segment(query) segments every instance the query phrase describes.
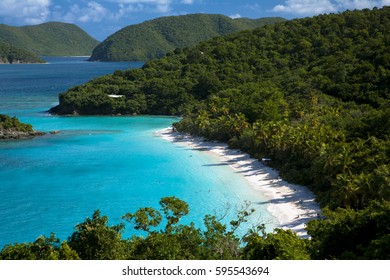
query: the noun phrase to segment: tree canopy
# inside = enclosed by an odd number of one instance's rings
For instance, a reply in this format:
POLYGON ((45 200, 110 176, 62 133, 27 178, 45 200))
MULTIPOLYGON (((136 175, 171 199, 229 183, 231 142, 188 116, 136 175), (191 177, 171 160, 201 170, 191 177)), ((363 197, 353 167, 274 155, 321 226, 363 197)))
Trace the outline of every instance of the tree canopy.
POLYGON ((160 200, 161 211, 148 207, 141 208, 134 213, 128 213, 123 216, 124 223, 109 226, 108 217, 101 215, 99 210, 95 211, 92 216, 76 226, 75 231, 67 240, 60 243, 53 233, 49 238, 42 236, 34 242, 30 243, 12 244, 6 245, 0 253, 0 259, 71 259, 104 260, 132 259, 139 260, 176 260, 181 259, 185 260, 218 259, 222 260, 229 259, 254 259, 260 256, 264 259, 300 259, 309 257, 308 249, 304 242, 294 232, 278 230, 273 233, 265 234, 263 225, 259 225, 258 230, 251 230, 245 238, 240 237, 235 234, 235 230, 241 225, 252 212, 247 205, 237 215, 237 219, 232 221, 230 227, 221 223, 218 217, 210 215, 204 216, 204 229, 196 228, 194 223, 182 224, 180 219, 189 213, 189 207, 187 203, 175 197, 165 197, 160 200), (145 231, 147 235, 136 235, 124 240, 121 234, 125 232, 126 223, 133 225, 135 229, 145 231), (272 253, 268 250, 261 252, 251 250, 255 245, 260 246, 262 241, 269 246, 276 246, 281 248, 272 253), (287 246, 281 245, 288 241, 293 243, 287 246), (161 228, 160 223, 166 224, 161 228))
POLYGON ((4 43, 0 42, 0 64, 26 63, 42 63, 46 62, 34 54, 30 52, 23 49, 21 49, 7 43, 4 43))
POLYGON ((224 15, 210 14, 190 14, 188 15, 163 17, 137 24, 125 27, 110 36, 96 47, 93 51, 90 61, 144 61, 161 57, 177 48, 191 47, 200 42, 214 37, 221 36, 247 29, 252 29, 264 25, 284 21, 282 18, 272 18, 248 19, 244 18, 236 19, 232 19, 224 15))
POLYGON ((0 114, 0 140, 7 139, 16 139, 29 138, 37 136, 41 136, 45 134, 44 132, 37 131, 33 130, 33 129, 32 125, 23 123, 19 121, 20 120, 15 117, 10 117, 7 115, 0 114))
POLYGON ((3 24, 0 24, 0 43, 7 43, 24 50, 39 56, 71 56, 90 55, 93 49, 99 42, 93 38, 80 28, 73 24, 54 22, 42 23, 44 24, 16 27, 3 24))
POLYGON ((221 223, 219 216, 205 215, 203 229, 195 227, 194 223, 184 224, 179 219, 189 213, 189 207, 187 203, 175 197, 165 197, 160 200, 161 211, 150 207, 141 208, 134 213, 128 213, 123 216, 123 223, 111 226, 107 216, 102 216, 99 210, 95 211, 92 216, 76 226, 74 231, 67 241, 60 241, 53 232, 50 237, 40 236, 34 242, 9 244, 0 251, 0 259, 5 260, 29 259, 54 260, 118 260, 123 259, 140 260, 285 260, 330 259, 390 259, 389 235, 390 202, 373 202, 364 210, 342 209, 335 211, 325 210, 325 217, 309 222, 307 229, 311 239, 301 239, 296 233, 289 230, 276 229, 272 232, 266 233, 263 225, 257 225, 243 236, 238 236, 235 231, 253 211, 246 204, 238 214, 236 220, 231 221, 229 226, 221 223), (128 223, 138 230, 146 232, 126 239, 122 236, 128 223))
POLYGON ((2 114, 0 114, 0 130, 6 130, 10 129, 19 131, 28 132, 32 132, 33 130, 31 125, 22 123, 15 117, 10 117, 6 115, 2 114))

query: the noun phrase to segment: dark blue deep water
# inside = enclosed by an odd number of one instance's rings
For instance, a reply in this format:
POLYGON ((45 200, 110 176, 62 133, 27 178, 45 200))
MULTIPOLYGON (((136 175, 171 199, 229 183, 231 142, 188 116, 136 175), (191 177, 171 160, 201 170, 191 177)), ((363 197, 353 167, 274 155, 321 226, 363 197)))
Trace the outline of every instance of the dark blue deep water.
MULTIPOLYGON (((28 140, 8 141, 0 141, 0 249, 7 243, 34 241, 39 235, 49 235, 52 231, 63 241, 74 231, 74 226, 83 221, 97 209, 109 217, 111 225, 121 222, 121 216, 145 206, 159 207, 159 199, 166 196, 175 196, 188 202, 190 206, 190 214, 183 222, 195 221, 196 225, 201 226, 204 215, 224 212, 227 205, 232 206, 226 221, 235 217, 235 208, 249 200, 257 210, 251 221, 252 223, 269 222, 272 218, 261 204, 263 198, 252 190, 244 178, 227 166, 219 164, 211 155, 173 144, 155 135, 155 131, 169 126, 178 119, 167 117, 70 117, 52 116, 46 113, 49 108, 57 104, 58 94, 73 86, 116 70, 142 66, 142 63, 86 63, 83 58, 56 58, 47 58, 50 64, 38 65, 0 65, 0 113, 18 117, 22 121, 32 124, 36 130, 46 131, 61 130, 59 134, 40 137, 28 140)), ((128 224, 125 235, 130 236, 136 233, 128 224)))

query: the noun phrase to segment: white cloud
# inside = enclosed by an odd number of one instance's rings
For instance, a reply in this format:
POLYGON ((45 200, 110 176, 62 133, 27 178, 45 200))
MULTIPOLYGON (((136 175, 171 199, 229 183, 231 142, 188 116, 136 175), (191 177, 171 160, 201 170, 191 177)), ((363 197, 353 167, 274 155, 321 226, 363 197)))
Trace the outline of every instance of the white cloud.
POLYGON ((336 2, 340 8, 354 10, 352 9, 357 9, 372 8, 378 5, 382 1, 364 0, 337 0, 336 2))
POLYGON ((172 0, 110 0, 113 2, 123 4, 142 4, 159 5, 170 5, 172 2, 172 0))
POLYGON ((130 11, 142 11, 162 13, 167 13, 171 12, 173 4, 177 4, 192 5, 194 4, 196 0, 109 0, 112 2, 120 4, 120 9, 130 11))
POLYGON ((194 0, 182 0, 181 3, 183 4, 190 5, 194 4, 194 0))
POLYGON ((284 4, 280 5, 276 5, 273 9, 274 12, 288 13, 300 15, 314 15, 323 13, 327 13, 341 11, 348 9, 351 10, 377 7, 381 7, 390 4, 390 0, 286 0, 284 4))
POLYGON ((109 11, 100 4, 92 1, 88 3, 88 7, 83 10, 83 14, 79 19, 79 21, 84 22, 98 22, 102 20, 107 14, 108 16, 109 11))
POLYGON ((30 24, 38 24, 43 22, 49 17, 50 13, 50 8, 51 0, 1 0, 0 5, 0 16, 15 22, 30 24))
POLYGON ((336 6, 329 0, 286 0, 284 5, 278 5, 273 8, 273 11, 276 12, 290 13, 302 15, 321 14, 319 13, 336 12, 336 6))
POLYGON ((64 21, 71 22, 99 22, 105 18, 106 17, 110 16, 110 11, 97 2, 91 1, 89 2, 88 2, 86 7, 80 7, 79 5, 75 4, 71 6, 69 12, 68 12, 62 17, 64 21))
POLYGON ((38 0, 0 0, 0 18, 2 22, 6 22, 12 24, 38 24, 50 20, 64 21, 73 23, 82 22, 100 22, 105 18, 118 20, 122 18, 127 17, 131 14, 142 12, 162 14, 171 14, 174 4, 188 5, 192 5, 198 0, 94 0, 72 1, 38 0))
POLYGON ((117 18, 119 14, 125 15, 125 13, 138 12, 144 11, 162 13, 168 13, 172 10, 171 9, 172 0, 110 0, 111 2, 118 3, 119 5, 119 11, 116 15, 117 18))
POLYGON ((81 6, 81 4, 75 4, 69 7, 65 10, 66 7, 55 6, 53 10, 53 14, 57 19, 69 22, 99 22, 104 19, 119 20, 137 13, 144 12, 148 13, 169 14, 172 10, 172 5, 177 3, 189 5, 195 3, 195 0, 121 0, 105 0, 117 5, 116 9, 111 6, 110 10, 99 3, 99 0, 94 1, 92 0, 87 3, 87 6, 81 6))
POLYGON ((171 9, 170 5, 164 4, 160 4, 162 5, 156 5, 156 11, 159 13, 167 13, 171 11, 171 9))
POLYGON ((115 18, 120 18, 125 15, 129 13, 134 13, 139 12, 143 10, 144 10, 144 5, 140 4, 132 5, 125 5, 121 4, 120 3, 118 12, 115 16, 115 18))
POLYGON ((196 0, 108 0, 111 2, 125 4, 142 4, 161 5, 169 5, 173 3, 179 3, 189 5, 195 4, 196 0))
POLYGON ((228 16, 233 19, 241 18, 242 16, 238 13, 228 16))

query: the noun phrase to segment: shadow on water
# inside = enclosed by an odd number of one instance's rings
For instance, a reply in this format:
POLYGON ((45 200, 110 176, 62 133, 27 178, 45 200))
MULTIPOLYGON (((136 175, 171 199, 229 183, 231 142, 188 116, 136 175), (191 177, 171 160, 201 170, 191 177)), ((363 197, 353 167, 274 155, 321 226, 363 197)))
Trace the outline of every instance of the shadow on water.
POLYGON ((227 163, 225 163, 221 162, 223 163, 211 164, 207 164, 201 165, 205 167, 209 167, 224 166, 229 166, 229 164, 227 163))

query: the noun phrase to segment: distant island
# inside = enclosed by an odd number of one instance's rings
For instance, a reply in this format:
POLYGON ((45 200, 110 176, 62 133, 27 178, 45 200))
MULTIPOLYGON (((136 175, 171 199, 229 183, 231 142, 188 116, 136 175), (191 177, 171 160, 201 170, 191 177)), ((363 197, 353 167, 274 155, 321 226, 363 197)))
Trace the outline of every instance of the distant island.
POLYGON ((33 130, 33 127, 29 124, 25 124, 21 122, 15 117, 10 117, 6 115, 0 114, 0 140, 13 139, 21 139, 44 135, 46 133, 33 130))
POLYGON ((34 63, 45 63, 45 61, 34 54, 28 51, 19 48, 14 46, 7 43, 1 43, 0 41, 0 64, 21 64, 21 63, 25 64, 34 63))
MULTIPOLYGON (((93 38, 79 27, 73 24, 54 22, 50 22, 37 25, 17 27, 0 24, 0 59, 4 62, 15 63, 19 59, 8 59, 10 51, 7 49, 11 48, 13 53, 16 48, 19 52, 28 53, 33 54, 38 57, 43 56, 90 56, 94 48, 99 42, 93 38)), ((36 61, 29 59, 19 61, 26 61, 26 63, 31 63, 36 61)))
POLYGON ((251 29, 265 25, 285 21, 285 19, 277 17, 271 18, 250 19, 246 18, 233 19, 224 15, 212 14, 190 14, 188 15, 163 17, 137 24, 128 26, 113 34, 97 46, 93 51, 90 61, 144 61, 161 57, 177 48, 184 48, 193 46, 198 43, 212 38, 225 35, 244 30, 251 29))

